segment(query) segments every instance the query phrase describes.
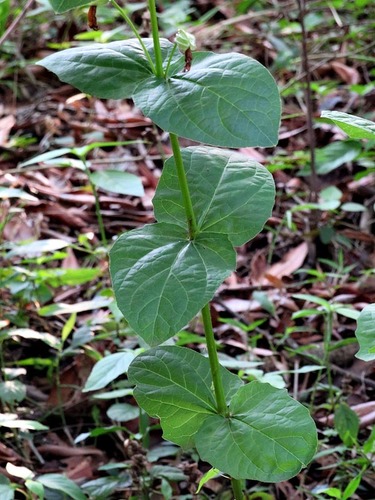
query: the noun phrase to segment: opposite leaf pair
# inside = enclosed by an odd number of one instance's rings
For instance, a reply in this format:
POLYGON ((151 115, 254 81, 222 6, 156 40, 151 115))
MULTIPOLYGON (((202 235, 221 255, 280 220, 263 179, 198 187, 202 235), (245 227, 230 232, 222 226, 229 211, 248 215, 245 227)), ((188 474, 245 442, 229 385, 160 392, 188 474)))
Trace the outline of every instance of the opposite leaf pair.
POLYGON ((283 481, 297 474, 313 457, 317 444, 315 425, 307 409, 288 395, 286 391, 256 381, 243 385, 238 377, 221 366, 221 373, 228 409, 228 415, 218 415, 212 388, 212 380, 208 359, 190 349, 174 346, 166 346, 152 349, 136 357, 130 366, 128 374, 130 381, 137 385, 134 394, 139 404, 151 415, 160 418, 165 438, 185 448, 196 446, 201 458, 223 472, 235 478, 247 478, 267 482, 283 481))

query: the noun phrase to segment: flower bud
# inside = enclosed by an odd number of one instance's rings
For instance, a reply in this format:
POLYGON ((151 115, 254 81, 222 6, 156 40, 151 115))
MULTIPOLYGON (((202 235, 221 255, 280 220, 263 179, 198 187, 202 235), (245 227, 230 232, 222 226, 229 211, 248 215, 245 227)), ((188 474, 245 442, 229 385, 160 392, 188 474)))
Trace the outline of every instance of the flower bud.
POLYGON ((187 32, 183 29, 178 29, 177 33, 175 37, 175 42, 177 45, 180 51, 185 53, 187 49, 196 50, 196 45, 195 36, 187 32))

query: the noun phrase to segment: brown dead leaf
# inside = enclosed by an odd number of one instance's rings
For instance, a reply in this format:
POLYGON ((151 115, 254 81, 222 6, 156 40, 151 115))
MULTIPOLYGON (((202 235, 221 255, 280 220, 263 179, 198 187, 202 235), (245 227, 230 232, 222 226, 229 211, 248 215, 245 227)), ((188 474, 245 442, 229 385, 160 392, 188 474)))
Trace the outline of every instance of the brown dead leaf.
POLYGON ((58 444, 45 444, 37 447, 38 451, 42 454, 46 454, 58 457, 69 457, 78 456, 80 457, 88 455, 96 455, 103 456, 103 451, 93 447, 73 447, 68 445, 58 444))
POLYGON ((358 72, 355 68, 350 67, 345 64, 338 61, 333 61, 331 64, 333 69, 344 82, 349 85, 358 84, 360 81, 360 76, 358 72))
MULTIPOLYGON (((368 401, 370 402, 361 403, 357 405, 351 406, 351 409, 356 413, 359 418, 360 422, 360 426, 361 428, 369 426, 374 424, 375 420, 375 401, 368 401)), ((322 423, 330 426, 334 425, 334 415, 330 414, 328 417, 326 416, 319 418, 318 421, 322 423)))
POLYGON ((304 242, 288 251, 278 263, 274 264, 267 269, 255 280, 253 278, 253 284, 258 285, 266 285, 270 283, 280 288, 281 281, 284 276, 290 276, 295 271, 301 267, 308 253, 308 246, 307 242, 304 242))
POLYGON ((266 258, 263 250, 261 251, 255 252, 250 264, 250 274, 249 278, 251 283, 256 285, 259 284, 263 277, 267 267, 266 258))
POLYGON ((72 248, 68 247, 67 250, 67 257, 65 257, 62 263, 62 268, 65 269, 79 269, 80 267, 79 263, 76 257, 72 248))
POLYGON ((14 463, 17 461, 22 461, 22 457, 19 455, 12 449, 8 447, 4 444, 0 442, 0 459, 1 461, 14 463))
POLYGON ((88 377, 94 363, 87 356, 81 355, 77 355, 71 364, 62 370, 60 374, 59 381, 61 385, 59 391, 56 386, 52 388, 47 402, 48 406, 57 407, 62 404, 66 409, 80 403, 84 403, 85 399, 82 394, 80 387, 83 387, 88 377))
POLYGON ((60 461, 66 465, 65 473, 69 479, 73 480, 80 480, 85 479, 86 481, 94 478, 93 463, 92 457, 84 457, 74 456, 60 461))
POLYGON ((57 203, 45 203, 43 209, 44 215, 48 216, 51 220, 63 222, 64 226, 67 226, 75 229, 77 228, 79 229, 85 227, 89 218, 83 209, 79 209, 75 207, 66 208, 61 205, 57 203))
POLYGON ((3 235, 4 239, 8 241, 15 242, 29 240, 37 240, 41 233, 41 223, 43 218, 42 214, 38 213, 33 216, 28 216, 23 212, 18 214, 9 220, 9 221, 5 226, 3 231, 3 235))
POLYGON ((0 119, 0 146, 5 146, 8 140, 9 136, 9 134, 14 125, 15 125, 16 121, 15 117, 13 115, 9 115, 0 119))
POLYGON ((251 147, 247 147, 245 148, 240 148, 239 151, 241 153, 253 160, 255 160, 263 164, 266 160, 266 156, 264 155, 259 151, 251 147))

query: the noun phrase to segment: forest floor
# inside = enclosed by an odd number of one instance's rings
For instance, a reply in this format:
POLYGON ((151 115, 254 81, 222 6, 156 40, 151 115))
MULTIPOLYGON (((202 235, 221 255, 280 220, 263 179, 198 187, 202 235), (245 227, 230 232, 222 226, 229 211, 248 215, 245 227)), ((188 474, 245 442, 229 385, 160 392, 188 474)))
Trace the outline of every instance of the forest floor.
MULTIPOLYGON (((83 94, 34 63, 55 50, 93 41, 114 40, 132 36, 109 5, 98 8, 99 31, 88 30, 84 10, 55 16, 45 1, 34 1, 0 46, 0 329, 2 381, 0 385, 1 422, 13 415, 45 425, 44 429, 2 427, 0 446, 0 485, 16 485, 15 498, 30 498, 23 474, 8 465, 24 466, 36 474, 59 473, 77 482, 89 498, 210 498, 231 499, 229 480, 221 476, 208 480, 199 494, 195 494, 201 476, 210 468, 191 450, 185 452, 162 440, 160 427, 154 420, 147 440, 138 440, 139 422, 130 409, 120 421, 113 419, 113 404, 135 404, 130 393, 125 375, 101 391, 81 392, 96 361, 109 354, 139 347, 139 340, 122 319, 113 301, 107 258, 109 245, 122 232, 154 221, 152 199, 164 161, 171 153, 168 137, 128 101, 101 100, 83 94), (95 142, 113 144, 94 148, 87 158, 91 172, 114 169, 139 175, 144 187, 144 196, 122 195, 114 188, 98 189, 100 209, 105 229, 105 242, 99 230, 94 194, 84 171, 70 149, 95 142), (24 163, 49 151, 52 155, 24 163), (66 148, 59 157, 52 152, 66 148)), ((318 427, 319 449, 312 463, 292 480, 272 485, 247 481, 248 499, 375 498, 375 474, 370 465, 375 449, 366 448, 375 418, 375 364, 357 359, 356 318, 365 305, 375 302, 375 204, 374 143, 351 140, 333 124, 319 117, 322 110, 338 110, 375 120, 375 5, 370 2, 310 1, 304 19, 306 32, 303 36, 297 1, 264 1, 183 0, 162 3, 161 24, 166 36, 172 37, 178 23, 195 34, 199 49, 243 52, 269 67, 280 88, 283 108, 279 142, 275 149, 244 148, 239 151, 266 166, 274 176, 278 195, 273 213, 261 234, 238 250, 237 271, 221 286, 211 305, 220 357, 246 380, 259 379, 287 388, 291 395, 308 406, 318 427), (335 412, 340 405, 347 427, 357 414, 360 431, 353 441, 344 439, 335 412), (307 44, 311 97, 306 94, 306 61, 301 57, 303 41, 307 44), (321 362, 328 360, 332 377, 330 384, 321 362), (311 172, 311 148, 314 148, 316 177, 311 172), (309 128, 309 105, 312 109, 313 128, 309 128)), ((204 352, 203 328, 198 318, 176 337, 176 343, 204 352)), ((133 20, 147 33, 147 20, 142 3, 130 2, 133 20)), ((52 488, 47 499, 65 498, 52 488)), ((20 13, 20 7, 14 6, 9 21, 20 13)))

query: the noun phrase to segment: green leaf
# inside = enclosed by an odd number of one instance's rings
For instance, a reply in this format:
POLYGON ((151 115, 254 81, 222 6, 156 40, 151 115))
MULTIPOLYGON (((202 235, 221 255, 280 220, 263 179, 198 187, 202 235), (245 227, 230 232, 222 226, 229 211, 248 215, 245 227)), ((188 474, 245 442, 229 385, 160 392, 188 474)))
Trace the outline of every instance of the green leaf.
POLYGON ((11 6, 11 0, 0 0, 0 36, 2 36, 6 28, 8 19, 9 17, 11 6))
POLYGON ((119 422, 126 422, 134 419, 139 417, 139 407, 135 406, 125 403, 118 403, 111 405, 107 411, 107 416, 112 420, 119 422))
POLYGON ((125 388, 127 389, 119 389, 102 393, 96 394, 92 396, 95 399, 101 399, 105 400, 110 399, 116 399, 124 397, 133 394, 133 389, 129 388, 125 388))
POLYGON ((362 148, 360 143, 353 141, 336 141, 324 147, 325 148, 316 149, 316 170, 319 175, 327 174, 337 168, 346 163, 353 161, 360 153, 362 148))
POLYGON ((278 482, 291 478, 310 462, 316 452, 317 438, 315 425, 307 409, 289 396, 285 390, 276 389, 269 385, 254 381, 238 389, 230 404, 230 419, 217 415, 209 416, 204 422, 195 438, 196 446, 201 458, 217 468, 235 478, 250 479, 267 482, 278 482))
POLYGON ((361 473, 359 474, 353 478, 351 480, 345 489, 342 496, 342 500, 347 500, 353 497, 353 496, 355 492, 358 488, 361 482, 362 478, 362 474, 361 473))
POLYGON ((235 269, 235 251, 225 235, 215 234, 201 234, 193 241, 189 241, 186 230, 172 224, 158 223, 134 230, 122 235, 115 243, 110 252, 110 268, 113 285, 118 306, 133 329, 150 345, 158 345, 171 337, 187 324, 213 296, 217 288, 222 282, 235 269))
MULTIPOLYGON (((206 418, 216 413, 216 406, 210 369, 209 360, 196 352, 186 348, 174 346, 166 346, 152 349, 136 357, 129 369, 128 376, 131 383, 136 384, 134 395, 139 405, 150 415, 160 418, 165 440, 169 440, 185 448, 193 446, 194 442, 194 436, 206 418)), ((225 394, 228 402, 242 383, 238 377, 221 367, 221 373, 225 394)))
MULTIPOLYGON (((248 56, 236 53, 227 54, 199 53, 194 54, 193 66, 189 72, 183 72, 184 58, 176 53, 172 55, 167 78, 160 78, 155 76, 138 40, 128 40, 73 48, 50 55, 38 63, 55 73, 63 81, 71 84, 83 92, 103 98, 122 99, 132 97, 139 108, 158 125, 165 130, 198 141, 225 147, 258 146, 268 147, 277 143, 280 114, 280 99, 275 81, 266 68, 248 56)), ((165 39, 161 39, 162 57, 166 67, 175 45, 165 39)), ((145 38, 145 45, 153 59, 153 41, 145 38)))
POLYGON ((82 312, 99 309, 99 308, 108 307, 112 303, 113 299, 111 298, 102 297, 98 296, 93 299, 88 301, 84 301, 73 304, 69 304, 61 303, 48 305, 43 307, 38 310, 38 314, 41 316, 51 316, 63 314, 70 314, 82 312))
POLYGON ((37 279, 53 287, 57 287, 65 285, 72 286, 83 284, 97 278, 102 272, 100 268, 87 268, 71 269, 56 268, 52 269, 38 269, 36 272, 37 279))
POLYGON ((51 347, 58 348, 60 344, 60 339, 56 338, 53 334, 38 332, 34 330, 26 328, 19 328, 21 329, 12 330, 7 333, 9 337, 15 340, 19 337, 26 339, 39 340, 44 342, 51 347))
POLYGON ((130 364, 134 358, 135 354, 132 350, 127 352, 120 352, 108 355, 96 363, 86 382, 83 392, 98 390, 103 388, 119 376, 126 373, 130 364))
MULTIPOLYGON (((225 151, 210 147, 198 146, 181 150, 181 151, 199 231, 220 233, 228 236, 233 245, 238 246, 253 238, 263 227, 265 223, 270 216, 274 202, 275 190, 272 176, 263 166, 243 155, 232 151, 225 151)), ((155 211, 155 215, 159 222, 167 222, 187 228, 185 209, 182 203, 174 157, 166 161, 153 202, 155 211)))
POLYGON ((341 490, 337 488, 331 487, 333 488, 329 488, 325 489, 319 491, 322 493, 324 493, 329 496, 333 498, 341 499, 342 498, 341 494, 341 490))
POLYGON ((157 462, 160 458, 167 457, 175 456, 179 453, 180 447, 172 445, 173 444, 164 443, 164 441, 161 445, 154 447, 150 450, 147 453, 147 460, 150 462, 157 462))
POLYGON ((38 497, 38 500, 43 500, 45 497, 44 486, 40 482, 32 480, 33 479, 26 479, 25 484, 26 488, 32 493, 38 497))
POLYGON ((358 319, 356 332, 355 332, 360 348, 359 352, 356 355, 356 357, 365 361, 370 361, 375 359, 375 304, 370 304, 365 307, 361 312, 358 319))
POLYGON ((30 243, 24 244, 12 244, 12 250, 6 254, 7 258, 14 256, 25 256, 30 257, 39 255, 45 252, 52 252, 69 246, 69 243, 63 240, 53 238, 53 239, 38 240, 30 243))
POLYGON ((4 418, 4 415, 0 415, 0 427, 15 428, 23 430, 48 430, 48 427, 36 421, 28 420, 14 419, 4 418))
POLYGON ((59 148, 61 149, 57 149, 40 154, 26 161, 19 164, 18 166, 21 167, 29 166, 34 164, 46 162, 52 159, 58 158, 67 154, 71 153, 71 149, 69 148, 59 148))
POLYGON ((21 200, 32 201, 39 201, 36 197, 29 194, 22 190, 22 189, 0 186, 0 199, 2 199, 17 198, 21 200))
POLYGON ((357 203, 352 202, 348 202, 341 205, 341 209, 345 211, 352 212, 364 212, 366 211, 366 207, 364 205, 357 203))
POLYGON ((60 474, 44 474, 37 478, 40 483, 47 488, 59 491, 66 494, 70 498, 74 500, 85 500, 87 498, 79 487, 72 481, 65 476, 60 474))
POLYGON ((122 489, 131 486, 132 482, 130 476, 126 473, 123 477, 119 476, 111 476, 101 477, 97 479, 86 482, 81 486, 88 495, 90 499, 101 500, 108 498, 114 498, 111 496, 117 488, 122 489))
POLYGON ((322 298, 314 295, 298 293, 299 294, 293 294, 293 298, 295 298, 305 300, 314 303, 318 304, 324 308, 325 310, 329 311, 333 308, 329 302, 322 298))
POLYGON ((182 72, 183 66, 173 68, 175 73, 166 80, 152 76, 142 81, 135 90, 134 97, 135 104, 162 129, 196 141, 223 147, 270 146, 277 144, 280 118, 280 98, 275 81, 266 68, 252 58, 238 53, 222 54, 214 54, 210 52, 195 53, 191 70, 187 73, 182 72))
POLYGON ((340 403, 335 411, 334 417, 334 421, 335 427, 341 439, 345 445, 349 447, 356 443, 360 425, 359 418, 355 412, 345 403, 340 403))
MULTIPOLYGON (((153 74, 148 61, 138 40, 132 39, 130 40, 113 42, 106 44, 95 44, 78 47, 58 52, 47 57, 38 63, 56 74, 59 79, 76 87, 83 92, 102 98, 123 99, 132 97, 137 86, 145 80, 150 80, 153 74)), ((167 40, 162 39, 161 44, 163 58, 168 59, 173 48, 173 44, 167 40)), ((151 39, 142 40, 152 56, 153 50, 153 43, 151 39)), ((180 59, 180 56, 176 54, 174 58, 180 59)))
POLYGON ((88 5, 92 3, 96 3, 98 2, 93 2, 93 0, 49 0, 49 2, 56 13, 61 13, 83 6, 88 5))
POLYGON ((176 467, 164 465, 155 465, 151 467, 150 472, 151 477, 157 478, 163 477, 171 481, 183 481, 189 478, 182 472, 182 470, 176 467))
POLYGON ((97 171, 91 174, 90 173, 90 178, 94 185, 105 190, 121 194, 135 196, 144 196, 144 190, 140 178, 133 174, 116 170, 112 170, 97 171))
POLYGON ((0 484, 0 498, 3 500, 13 500, 15 497, 15 487, 14 487, 10 484, 0 484))
POLYGON ((360 313, 360 312, 354 309, 349 307, 341 306, 340 305, 337 308, 335 304, 335 311, 339 314, 351 319, 358 320, 360 313))
POLYGON ((366 453, 374 454, 375 452, 375 427, 372 427, 372 429, 369 438, 364 442, 363 447, 363 452, 366 453))
POLYGON ((350 137, 354 139, 375 139, 375 123, 369 120, 365 119, 352 115, 346 113, 334 111, 324 111, 320 114, 322 118, 327 118, 331 120, 339 127, 350 137))
POLYGON ((212 468, 204 474, 201 478, 199 482, 198 488, 196 492, 194 493, 198 494, 202 488, 207 482, 221 474, 219 470, 215 468, 212 468))
POLYGON ((162 495, 165 500, 172 500, 173 490, 168 480, 166 480, 163 476, 161 479, 160 491, 162 495))
POLYGON ((15 380, 8 380, 0 383, 0 400, 4 403, 14 404, 15 402, 19 402, 23 400, 26 396, 26 386, 19 381, 15 380))

